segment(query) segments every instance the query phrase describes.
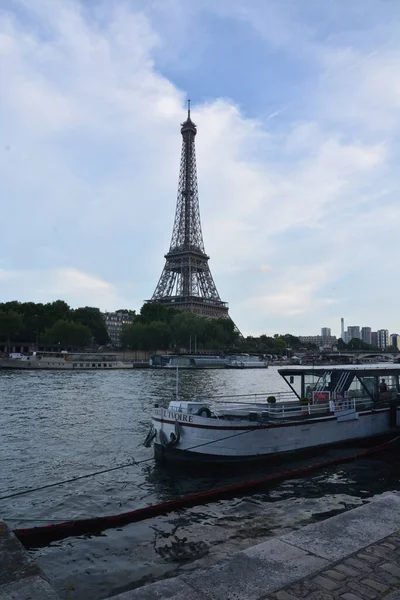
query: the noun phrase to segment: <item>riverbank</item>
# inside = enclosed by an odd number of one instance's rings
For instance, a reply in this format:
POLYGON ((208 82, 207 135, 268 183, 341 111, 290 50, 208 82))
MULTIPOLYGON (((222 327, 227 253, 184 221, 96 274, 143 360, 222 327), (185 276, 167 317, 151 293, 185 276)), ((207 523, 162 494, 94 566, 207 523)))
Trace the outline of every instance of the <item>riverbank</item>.
POLYGON ((172 600, 292 600, 305 598, 315 600, 370 600, 385 598, 395 600, 400 599, 400 494, 391 492, 383 495, 358 508, 310 525, 288 534, 272 538, 263 543, 236 554, 219 562, 208 568, 146 586, 114 596, 108 600, 159 600, 166 597, 172 600))
POLYGON ((0 522, 0 600, 59 600, 59 597, 49 583, 46 577, 35 561, 32 560, 22 545, 5 524, 0 522))
MULTIPOLYGON (((400 493, 389 492, 373 499, 362 506, 284 535, 273 537, 264 542, 222 560, 209 567, 127 591, 112 597, 107 600, 159 600, 165 598, 172 600, 285 600, 305 599, 310 600, 371 600, 380 599, 400 600, 400 493)), ((46 577, 5 524, 0 523, 0 600, 54 600, 60 598, 48 583, 46 577)))

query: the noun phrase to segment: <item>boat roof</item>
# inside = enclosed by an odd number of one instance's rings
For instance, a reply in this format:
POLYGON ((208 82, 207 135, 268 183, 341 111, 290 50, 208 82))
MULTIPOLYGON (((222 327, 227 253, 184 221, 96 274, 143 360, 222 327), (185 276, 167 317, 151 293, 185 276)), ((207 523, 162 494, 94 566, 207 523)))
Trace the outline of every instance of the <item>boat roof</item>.
POLYGON ((308 374, 321 374, 325 371, 330 373, 335 371, 344 372, 366 372, 372 375, 376 373, 387 373, 400 374, 400 363, 381 363, 377 364, 344 365, 338 365, 298 366, 281 368, 277 370, 281 376, 308 374))

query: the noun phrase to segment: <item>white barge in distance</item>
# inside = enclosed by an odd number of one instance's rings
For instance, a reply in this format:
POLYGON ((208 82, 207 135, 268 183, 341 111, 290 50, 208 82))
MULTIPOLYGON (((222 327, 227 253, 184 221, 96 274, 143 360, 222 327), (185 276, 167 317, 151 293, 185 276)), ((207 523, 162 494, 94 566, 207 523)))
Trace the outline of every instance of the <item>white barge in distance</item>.
POLYGON ((170 402, 168 408, 155 408, 151 428, 145 442, 147 446, 154 444, 155 457, 161 461, 172 462, 192 461, 199 464, 242 462, 258 460, 286 453, 381 436, 396 431, 400 417, 398 404, 400 364, 381 365, 365 365, 281 368, 278 372, 285 380, 289 388, 287 392, 276 394, 265 394, 197 399, 191 402, 177 400, 170 402))
POLYGON ((103 370, 126 369, 132 369, 134 365, 132 361, 128 362, 119 360, 116 355, 101 353, 78 353, 63 351, 59 352, 32 352, 27 354, 17 353, 12 353, 8 357, 0 359, 0 368, 10 369, 33 370, 103 370))

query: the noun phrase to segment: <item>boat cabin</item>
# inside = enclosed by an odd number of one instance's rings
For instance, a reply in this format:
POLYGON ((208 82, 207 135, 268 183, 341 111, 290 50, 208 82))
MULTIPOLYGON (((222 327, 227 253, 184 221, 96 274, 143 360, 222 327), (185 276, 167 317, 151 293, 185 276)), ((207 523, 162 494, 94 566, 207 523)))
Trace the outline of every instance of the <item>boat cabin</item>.
POLYGON ((311 403, 317 403, 321 401, 328 402, 332 400, 336 402, 351 399, 371 400, 375 402, 389 401, 397 399, 400 389, 399 384, 400 364, 380 365, 346 365, 284 368, 279 369, 279 373, 300 400, 306 399, 311 403))

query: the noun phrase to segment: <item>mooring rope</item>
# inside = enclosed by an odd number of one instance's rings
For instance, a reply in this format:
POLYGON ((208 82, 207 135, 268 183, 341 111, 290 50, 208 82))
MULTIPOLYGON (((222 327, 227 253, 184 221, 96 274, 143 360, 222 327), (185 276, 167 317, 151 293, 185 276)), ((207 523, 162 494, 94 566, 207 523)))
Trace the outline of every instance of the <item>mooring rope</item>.
POLYGON ((292 470, 270 475, 264 477, 192 494, 181 497, 161 503, 145 507, 124 513, 113 515, 68 521, 60 523, 30 528, 16 529, 14 533, 26 547, 36 547, 43 546, 53 541, 60 540, 67 537, 88 534, 97 534, 109 528, 122 526, 127 524, 170 513, 179 509, 199 505, 245 493, 250 490, 267 484, 305 475, 313 471, 346 462, 350 462, 366 456, 386 449, 400 438, 399 436, 386 443, 354 454, 331 459, 292 470))
MULTIPOLYGON (((138 466, 147 462, 154 461, 153 455, 152 457, 138 461, 134 459, 131 462, 95 472, 79 476, 53 483, 9 494, 0 497, 0 501, 20 496, 65 484, 74 482, 106 473, 133 466, 138 466)), ((256 426, 246 430, 215 440, 208 441, 185 449, 185 451, 190 451, 200 447, 219 442, 232 438, 234 438, 260 429, 260 426, 256 426)))

